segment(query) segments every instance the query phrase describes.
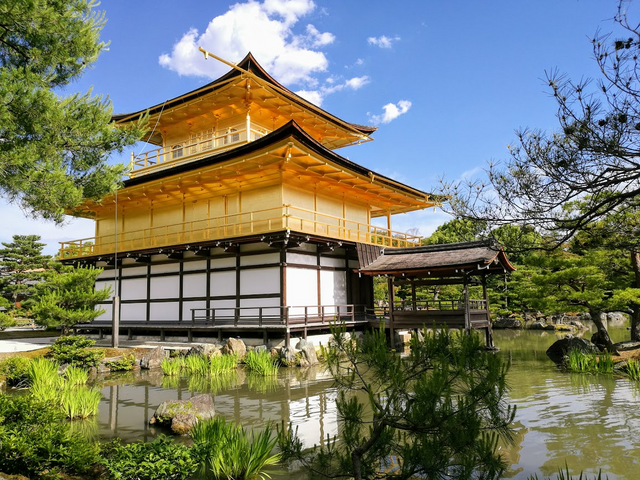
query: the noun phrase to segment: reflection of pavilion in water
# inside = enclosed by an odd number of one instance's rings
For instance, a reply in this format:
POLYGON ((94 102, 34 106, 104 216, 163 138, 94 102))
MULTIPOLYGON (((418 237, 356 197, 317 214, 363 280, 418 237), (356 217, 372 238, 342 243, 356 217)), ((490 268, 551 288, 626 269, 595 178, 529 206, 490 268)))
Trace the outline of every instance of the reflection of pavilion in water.
POLYGON ((213 393, 216 414, 241 425, 247 429, 264 427, 267 422, 279 425, 283 421, 297 427, 300 438, 307 446, 323 443, 328 433, 331 437, 337 433, 338 426, 335 403, 336 395, 330 376, 318 369, 310 368, 306 370, 283 368, 275 381, 259 382, 263 379, 240 374, 232 387, 215 392, 189 389, 188 378, 179 379, 175 388, 164 388, 162 372, 142 372, 135 383, 109 385, 102 388, 103 399, 100 405, 98 417, 99 435, 106 438, 119 437, 126 441, 152 440, 155 435, 169 432, 149 425, 149 420, 161 402, 175 400, 185 400, 200 393, 213 393))

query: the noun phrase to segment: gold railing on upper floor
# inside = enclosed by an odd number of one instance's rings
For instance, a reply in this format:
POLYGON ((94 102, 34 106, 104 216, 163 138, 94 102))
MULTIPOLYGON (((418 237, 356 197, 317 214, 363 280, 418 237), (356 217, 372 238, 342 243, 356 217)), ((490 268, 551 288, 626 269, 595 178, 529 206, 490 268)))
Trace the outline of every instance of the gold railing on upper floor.
POLYGON ((219 153, 223 151, 260 138, 269 133, 266 129, 256 126, 251 126, 247 136, 247 123, 241 123, 216 132, 199 133, 195 139, 158 148, 136 155, 132 152, 131 157, 129 177, 133 178, 159 168, 165 168, 207 156, 213 153, 219 153))
MULTIPOLYGON (((284 204, 282 207, 228 215, 201 220, 121 232, 117 234, 117 252, 135 251, 198 243, 287 230, 340 240, 378 245, 386 247, 408 247, 420 245, 420 237, 375 226, 284 204)), ((87 238, 61 243, 58 259, 68 259, 113 254, 116 249, 116 237, 112 234, 98 237, 87 238)))

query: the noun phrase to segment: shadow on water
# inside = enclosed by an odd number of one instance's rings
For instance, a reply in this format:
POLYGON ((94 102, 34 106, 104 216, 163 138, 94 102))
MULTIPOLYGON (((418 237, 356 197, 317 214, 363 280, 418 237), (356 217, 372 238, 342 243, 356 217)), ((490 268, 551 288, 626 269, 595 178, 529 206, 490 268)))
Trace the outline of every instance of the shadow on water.
MULTIPOLYGON (((510 465, 506 478, 527 479, 531 474, 552 475, 567 463, 574 472, 596 473, 600 468, 613 480, 636 480, 640 465, 640 384, 611 376, 566 373, 558 370, 545 354, 546 349, 561 336, 548 331, 495 331, 495 342, 502 350, 497 354, 510 359, 512 365, 508 379, 511 387, 510 402, 518 406, 515 425, 516 445, 501 448, 510 465)), ((330 376, 320 368, 281 368, 278 376, 262 377, 240 370, 236 373, 214 377, 166 377, 159 371, 143 371, 139 373, 105 377, 101 379, 103 398, 97 419, 77 426, 91 435, 105 439, 120 437, 126 441, 151 440, 158 434, 167 432, 149 426, 148 422, 158 405, 165 400, 187 399, 199 393, 210 393, 214 396, 216 413, 249 429, 261 428, 269 421, 279 424, 283 421, 298 426, 300 436, 306 446, 324 442, 325 436, 339 433, 335 402, 337 394, 330 376)), ((625 326, 610 329, 615 342, 628 337, 625 326)))

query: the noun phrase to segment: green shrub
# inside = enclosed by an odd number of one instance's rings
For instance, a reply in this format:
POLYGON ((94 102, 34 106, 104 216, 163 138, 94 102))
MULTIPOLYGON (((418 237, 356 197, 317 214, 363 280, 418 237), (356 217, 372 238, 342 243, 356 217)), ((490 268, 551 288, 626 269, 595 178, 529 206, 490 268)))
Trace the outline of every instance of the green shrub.
POLYGON ((40 478, 56 478, 56 473, 77 474, 85 474, 91 471, 98 462, 98 448, 96 443, 89 442, 79 435, 70 432, 61 412, 55 408, 42 403, 30 396, 0 395, 0 469, 4 474, 22 474, 34 480, 40 478))
POLYGON ((279 367, 279 363, 277 360, 273 360, 270 352, 266 351, 258 352, 248 351, 244 361, 250 371, 259 375, 268 376, 277 374, 279 367))
POLYGON ((74 366, 89 367, 97 366, 100 361, 104 356, 104 351, 99 349, 89 349, 95 344, 94 340, 88 339, 82 336, 79 335, 75 336, 62 336, 58 338, 50 348, 50 352, 46 355, 61 364, 70 364, 74 366))
POLYGON ((628 375, 631 379, 636 381, 640 381, 640 363, 633 359, 629 359, 627 363, 626 370, 626 371, 628 375))
POLYGON ((28 385, 28 375, 30 362, 30 359, 22 357, 11 357, 0 362, 0 374, 6 378, 6 382, 8 386, 22 387, 28 385))
POLYGON ((197 469, 200 462, 188 446, 174 443, 170 438, 162 436, 151 442, 139 442, 123 445, 118 439, 103 447, 102 455, 103 455, 102 463, 111 477, 121 480, 155 480, 160 479, 175 480, 188 479, 197 469))
POLYGON ((135 364, 136 360, 133 354, 128 355, 124 354, 121 359, 110 361, 104 362, 108 369, 113 372, 122 371, 128 371, 132 370, 135 364))
POLYGON ((264 471, 268 466, 277 464, 280 459, 280 454, 271 454, 278 439, 273 435, 269 423, 258 435, 248 434, 241 426, 226 422, 221 416, 209 420, 197 423, 191 433, 196 449, 201 457, 209 477, 216 479, 263 479, 271 477, 264 471))
POLYGON ((16 325, 16 321, 14 317, 13 316, 9 314, 4 312, 0 312, 0 330, 4 330, 5 328, 12 327, 16 325))

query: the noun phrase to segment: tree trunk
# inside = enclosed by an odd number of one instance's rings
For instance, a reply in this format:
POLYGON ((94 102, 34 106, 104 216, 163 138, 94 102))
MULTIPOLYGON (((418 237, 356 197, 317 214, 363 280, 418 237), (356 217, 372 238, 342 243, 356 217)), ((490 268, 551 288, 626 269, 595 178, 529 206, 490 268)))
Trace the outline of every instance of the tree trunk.
POLYGON ((616 350, 613 347, 613 343, 603 322, 601 318, 602 311, 589 308, 589 312, 594 323, 596 325, 597 331, 600 335, 602 340, 606 347, 607 351, 612 353, 616 350))
MULTIPOLYGON (((640 305, 635 303, 631 305, 633 312, 631 316, 631 320, 630 339, 633 341, 640 341, 640 305)), ((631 251, 631 263, 635 278, 635 288, 640 288, 640 252, 635 251, 631 251)))

